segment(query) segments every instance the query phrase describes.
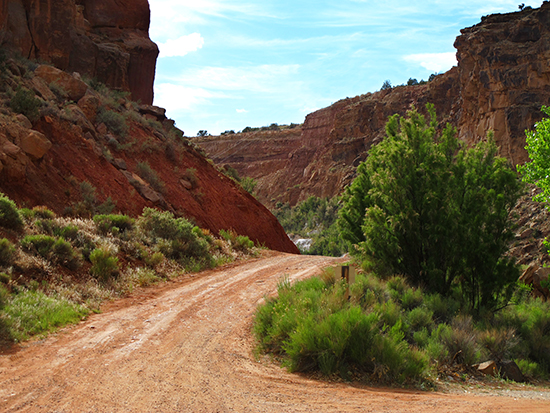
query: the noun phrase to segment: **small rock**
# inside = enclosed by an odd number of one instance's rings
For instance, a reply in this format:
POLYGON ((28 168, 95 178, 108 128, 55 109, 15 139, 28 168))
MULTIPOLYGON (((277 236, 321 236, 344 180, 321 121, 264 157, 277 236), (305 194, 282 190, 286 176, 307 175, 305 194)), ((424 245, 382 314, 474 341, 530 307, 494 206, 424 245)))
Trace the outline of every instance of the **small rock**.
POLYGON ((492 361, 488 361, 486 362, 480 363, 477 368, 477 370, 481 373, 486 375, 495 376, 497 370, 497 366, 496 362, 492 361))

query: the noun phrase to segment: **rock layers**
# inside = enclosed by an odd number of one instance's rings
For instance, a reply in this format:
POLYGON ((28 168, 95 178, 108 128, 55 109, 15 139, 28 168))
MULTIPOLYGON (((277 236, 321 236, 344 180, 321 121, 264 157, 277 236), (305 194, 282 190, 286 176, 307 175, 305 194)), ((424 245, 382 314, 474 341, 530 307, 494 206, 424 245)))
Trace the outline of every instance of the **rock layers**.
POLYGON ((151 104, 153 100, 153 85, 158 48, 150 39, 148 33, 150 16, 148 0, 0 0, 0 43, 4 47, 16 48, 24 57, 45 61, 64 71, 75 72, 95 78, 113 88, 131 92, 133 100, 151 104))
POLYGON ((541 118, 541 106, 550 103, 550 3, 545 2, 538 10, 527 8, 520 12, 483 17, 480 24, 462 30, 456 42, 458 65, 424 85, 396 87, 343 100, 307 116, 298 136, 294 136, 288 151, 276 150, 286 133, 269 132, 201 138, 196 141, 215 162, 232 165, 241 175, 256 178, 258 198, 266 205, 272 206, 277 202, 289 202, 292 206, 312 195, 325 197, 337 195, 353 179, 356 166, 366 158, 368 149, 384 137, 387 118, 394 113, 405 114, 413 105, 422 110, 428 101, 434 104, 440 121, 450 123, 456 127, 460 138, 470 145, 485 137, 488 131, 492 129, 502 155, 507 157, 513 165, 527 161, 524 130, 532 128, 535 122, 541 118), (278 168, 264 168, 266 154, 270 155, 270 165, 278 168))

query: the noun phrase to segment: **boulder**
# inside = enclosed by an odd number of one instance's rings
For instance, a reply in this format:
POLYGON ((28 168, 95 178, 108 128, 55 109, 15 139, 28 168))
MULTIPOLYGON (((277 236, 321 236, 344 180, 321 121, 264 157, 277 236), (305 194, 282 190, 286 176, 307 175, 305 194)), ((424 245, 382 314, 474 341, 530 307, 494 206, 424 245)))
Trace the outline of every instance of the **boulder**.
POLYGON ((78 106, 82 111, 86 117, 90 122, 95 123, 99 106, 100 106, 100 99, 92 94, 87 94, 81 98, 78 102, 78 106))
POLYGON ((52 146, 52 144, 50 140, 46 138, 46 136, 38 131, 30 130, 29 133, 20 140, 19 146, 31 159, 36 160, 41 160, 48 151, 52 146))
POLYGON ((478 372, 479 372, 485 375, 495 376, 497 371, 497 366, 496 362, 492 361, 488 361, 486 362, 480 363, 477 368, 478 372))
POLYGON ((49 65, 40 65, 35 71, 35 75, 43 79, 47 84, 55 83, 66 91, 70 99, 76 102, 82 98, 86 93, 88 86, 84 82, 61 70, 49 65))
POLYGON ((165 120, 166 120, 166 109, 157 106, 147 105, 140 105, 138 109, 139 109, 139 112, 143 115, 148 115, 152 116, 154 120, 157 120, 161 122, 165 120))
POLYGON ((532 286, 533 290, 533 296, 541 298, 546 299, 550 298, 550 290, 545 286, 540 283, 543 281, 547 281, 550 274, 550 268, 546 267, 542 267, 536 264, 533 264, 526 269, 518 280, 528 285, 532 286))
POLYGON ((525 381, 525 378, 517 365, 514 361, 502 361, 498 363, 498 367, 501 377, 506 379, 511 380, 518 382, 522 382, 525 381))
POLYGON ((32 87, 36 94, 37 94, 45 100, 48 101, 52 101, 56 98, 54 94, 43 79, 35 76, 32 80, 32 87))

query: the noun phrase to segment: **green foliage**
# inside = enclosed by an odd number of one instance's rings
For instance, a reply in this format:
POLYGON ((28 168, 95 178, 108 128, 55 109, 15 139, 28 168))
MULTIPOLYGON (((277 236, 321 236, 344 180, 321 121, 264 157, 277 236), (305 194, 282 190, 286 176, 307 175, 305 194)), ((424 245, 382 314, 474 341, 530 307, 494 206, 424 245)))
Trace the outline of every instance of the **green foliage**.
POLYGON ((514 172, 507 165, 505 159, 497 156, 498 149, 492 139, 467 150, 461 147, 454 130, 449 124, 437 138, 437 124, 433 105, 428 105, 429 123, 415 110, 409 112, 407 117, 391 116, 386 126, 387 138, 370 151, 368 159, 358 167, 358 178, 344 192, 338 224, 344 237, 353 247, 351 251, 379 274, 405 274, 415 285, 424 285, 431 291, 449 295, 457 291, 473 312, 479 312, 482 308, 494 309, 509 299, 518 273, 515 263, 504 255, 513 236, 509 214, 522 190, 514 172))
POLYGON ((65 266, 71 269, 75 269, 79 266, 78 256, 71 244, 63 239, 42 234, 35 235, 28 235, 23 238, 20 243, 22 248, 27 251, 40 256, 51 262, 65 266))
POLYGON ((145 208, 141 216, 138 220, 137 225, 150 237, 154 238, 160 252, 168 258, 176 260, 188 266, 193 266, 198 263, 200 268, 205 266, 209 267, 213 264, 209 251, 209 244, 206 238, 199 236, 190 222, 184 218, 175 218, 171 212, 167 211, 162 212, 151 208, 145 208))
POLYGON ((240 183, 244 190, 246 190, 248 193, 253 194, 255 189, 257 185, 257 181, 254 178, 250 177, 243 177, 240 181, 240 183))
POLYGON ((7 267, 11 266, 14 262, 16 257, 16 249, 14 245, 6 238, 2 238, 0 241, 0 267, 7 267))
POLYGON ((128 133, 128 126, 125 117, 121 114, 117 112, 105 108, 101 108, 98 113, 97 118, 97 123, 104 123, 111 132, 120 137, 125 138, 128 133))
POLYGON ((26 290, 8 299, 3 310, 4 315, 3 319, 7 328, 8 339, 18 341, 26 340, 31 336, 48 332, 72 323, 78 322, 89 313, 89 310, 81 306, 59 298, 49 297, 40 291, 30 291, 26 290))
POLYGON ((16 230, 21 230, 23 227, 23 221, 15 203, 2 193, 0 191, 0 227, 16 230))
POLYGON ((343 255, 346 251, 347 246, 341 238, 336 223, 340 206, 339 199, 335 197, 331 199, 321 198, 311 196, 306 200, 292 208, 287 204, 278 203, 276 207, 272 212, 277 218, 287 233, 295 236, 297 235, 305 239, 312 239, 311 247, 301 252, 314 255, 339 256, 343 255))
POLYGON ((117 277, 119 273, 118 258, 112 255, 111 251, 107 249, 103 248, 96 248, 90 255, 90 259, 92 266, 90 269, 90 273, 99 280, 103 282, 107 282, 113 278, 117 277))
POLYGON ((223 230, 223 229, 219 231, 219 235, 231 244, 231 247, 235 250, 244 252, 248 251, 254 247, 254 242, 247 237, 248 236, 239 235, 233 230, 223 230))
POLYGON ((425 380, 436 371, 467 369, 489 357, 498 360, 514 358, 527 368, 532 377, 545 378, 550 371, 550 303, 528 298, 518 306, 510 306, 475 323, 471 316, 450 309, 444 319, 433 310, 441 311, 440 307, 445 304, 456 308, 454 302, 437 294, 427 294, 421 289, 413 289, 404 278, 398 276, 384 282, 371 275, 358 274, 355 285, 350 286, 351 298, 347 299, 345 282, 331 278, 326 271, 322 277, 315 277, 290 285, 286 279, 279 283, 277 298, 267 298, 265 303, 257 308, 254 323, 254 330, 259 350, 275 354, 293 371, 319 371, 327 375, 336 373, 346 377, 349 370, 363 373, 373 382, 404 382, 425 380), (415 295, 415 306, 410 306, 400 293, 415 295))
POLYGON ((136 166, 138 175, 150 184, 152 188, 159 192, 164 193, 166 191, 164 182, 160 178, 155 170, 153 170, 147 161, 142 161, 144 162, 139 162, 136 166))
POLYGON ((34 92, 26 88, 18 87, 17 91, 10 101, 10 107, 14 112, 19 113, 25 115, 32 123, 38 120, 40 116, 39 113, 39 109, 41 105, 41 101, 36 96, 34 92))
POLYGON ((127 215, 121 215, 112 214, 108 215, 98 215, 94 216, 93 221, 97 226, 100 232, 104 234, 117 232, 117 234, 132 230, 134 226, 135 220, 127 215))

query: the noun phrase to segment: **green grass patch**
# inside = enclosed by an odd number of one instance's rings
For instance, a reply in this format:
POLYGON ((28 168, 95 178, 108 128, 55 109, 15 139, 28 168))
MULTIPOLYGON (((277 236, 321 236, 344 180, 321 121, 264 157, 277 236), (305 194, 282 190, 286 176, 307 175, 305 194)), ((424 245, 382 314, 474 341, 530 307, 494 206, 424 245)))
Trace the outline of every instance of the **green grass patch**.
POLYGON ((12 340, 19 341, 26 340, 32 336, 49 332, 61 327, 78 322, 84 317, 89 314, 89 310, 84 307, 63 299, 59 299, 47 296, 42 291, 33 291, 27 290, 15 295, 6 303, 1 316, 4 326, 12 340))

